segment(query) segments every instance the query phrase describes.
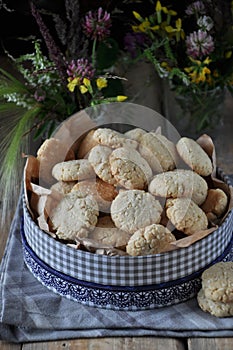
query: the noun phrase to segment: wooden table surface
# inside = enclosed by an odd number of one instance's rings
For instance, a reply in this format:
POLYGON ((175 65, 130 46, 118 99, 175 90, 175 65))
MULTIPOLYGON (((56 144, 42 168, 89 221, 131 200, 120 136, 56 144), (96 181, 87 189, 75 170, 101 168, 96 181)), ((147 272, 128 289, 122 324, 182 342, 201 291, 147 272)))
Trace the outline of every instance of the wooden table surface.
MULTIPOLYGON (((146 350, 209 350, 233 350, 233 338, 173 338, 151 337, 112 337, 110 338, 95 338, 68 340, 45 342, 40 342, 21 344, 14 344, 0 341, 0 349, 4 350, 80 350, 137 350, 141 349, 146 350)), ((208 132, 214 142, 217 155, 217 165, 223 169, 226 174, 233 175, 233 98, 228 96, 225 103, 225 107, 223 111, 223 119, 215 129, 208 132)), ((3 256, 5 244, 10 227, 6 227, 5 231, 1 232, 0 259, 3 256)))

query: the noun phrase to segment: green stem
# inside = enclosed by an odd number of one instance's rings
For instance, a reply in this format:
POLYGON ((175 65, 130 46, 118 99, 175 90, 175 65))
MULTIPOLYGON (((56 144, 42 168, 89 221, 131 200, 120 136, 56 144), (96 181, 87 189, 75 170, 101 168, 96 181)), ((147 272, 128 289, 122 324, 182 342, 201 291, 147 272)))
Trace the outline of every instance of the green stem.
POLYGON ((92 64, 95 69, 96 63, 96 51, 97 39, 94 39, 93 43, 92 52, 92 64))

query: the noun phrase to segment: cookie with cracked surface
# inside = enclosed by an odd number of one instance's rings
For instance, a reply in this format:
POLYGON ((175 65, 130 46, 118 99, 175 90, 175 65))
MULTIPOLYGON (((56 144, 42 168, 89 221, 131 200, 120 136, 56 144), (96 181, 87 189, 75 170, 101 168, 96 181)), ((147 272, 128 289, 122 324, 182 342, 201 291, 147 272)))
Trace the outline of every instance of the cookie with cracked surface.
POLYGON ((200 308, 205 312, 207 312, 214 316, 219 317, 229 317, 233 316, 233 302, 229 303, 226 303, 218 301, 214 301, 206 297, 203 289, 202 289, 198 292, 197 297, 197 301, 200 308))
POLYGON ((130 139, 135 140, 135 141, 140 142, 142 136, 147 133, 146 131, 140 128, 136 128, 132 129, 124 133, 125 136, 130 139))
POLYGON ((72 191, 78 191, 84 194, 88 194, 93 195, 98 204, 99 208, 100 211, 105 212, 109 212, 110 207, 112 200, 116 197, 118 193, 116 189, 113 185, 109 184, 98 178, 95 179, 97 180, 87 180, 81 181, 77 183, 73 186, 72 191))
POLYGON ((204 211, 206 213, 212 213, 216 215, 218 217, 222 216, 225 213, 227 209, 228 200, 227 196, 223 190, 219 188, 215 189, 209 189, 207 195, 207 197, 205 201, 201 207, 204 211))
POLYGON ((181 169, 174 169, 176 170, 169 171, 162 173, 156 174, 151 181, 148 188, 149 192, 156 196, 167 198, 171 198, 186 197, 191 198, 196 204, 201 205, 205 200, 207 196, 208 188, 207 182, 199 175, 191 170, 181 169))
POLYGON ((55 181, 55 180, 52 174, 52 169, 54 165, 60 162, 65 161, 76 159, 73 150, 70 149, 63 143, 58 139, 54 138, 50 138, 45 140, 42 144, 37 151, 37 158, 39 162, 39 175, 40 181, 42 185, 52 185, 55 181))
POLYGON ((176 228, 176 229, 181 231, 188 235, 191 235, 199 231, 206 230, 208 226, 208 220, 206 215, 202 209, 191 199, 182 197, 183 198, 169 199, 166 202, 166 214, 176 228))
POLYGON ((62 198, 58 205, 54 208, 50 214, 50 218, 51 226, 52 230, 56 232, 57 236, 61 239, 68 240, 74 240, 78 237, 82 238, 88 236, 88 232, 94 229, 98 219, 99 212, 97 203, 93 196, 89 195, 84 196, 77 191, 75 191, 67 194, 62 198))
POLYGON ((208 155, 198 143, 194 140, 190 138, 186 137, 182 137, 177 143, 176 146, 178 152, 180 156, 183 160, 191 169, 197 173, 202 176, 207 176, 211 174, 213 170, 213 166, 211 160, 208 155))
POLYGON ((110 216, 106 215, 107 216, 100 217, 95 228, 92 232, 89 233, 88 238, 92 239, 98 242, 114 247, 119 248, 121 248, 125 247, 127 243, 131 236, 131 234, 120 229, 115 226, 110 216))
POLYGON ((121 148, 114 149, 109 158, 110 162, 111 172, 115 178, 118 183, 125 188, 130 189, 140 189, 142 190, 146 188, 152 176, 152 170, 147 162, 140 154, 137 150, 121 147, 121 148))
POLYGON ((202 287, 204 291, 205 297, 214 301, 226 303, 233 303, 233 262, 220 262, 213 265, 207 269, 202 273, 202 287))
POLYGON ((176 240, 175 236, 165 227, 159 224, 154 224, 147 226, 136 231, 130 238, 126 247, 126 251, 129 255, 136 256, 152 254, 157 254, 165 251, 168 244, 176 240))
POLYGON ((154 223, 159 223, 161 218, 161 214, 163 209, 159 201, 155 199, 155 197, 149 193, 142 190, 127 190, 119 192, 119 193, 113 201, 110 208, 111 217, 116 227, 117 227, 127 232, 132 233, 139 229, 154 223))
POLYGON ((76 160, 72 160, 55 164, 53 168, 52 169, 52 174, 55 179, 59 181, 80 181, 86 179, 95 178, 96 175, 92 166, 88 160, 86 159, 78 159, 76 160))
POLYGON ((138 145, 138 144, 135 140, 128 138, 123 134, 115 130, 108 128, 99 128, 97 129, 96 129, 93 135, 93 138, 95 142, 102 145, 107 146, 111 148, 128 147, 136 149, 138 145))
POLYGON ((94 169, 96 175, 104 181, 110 184, 116 184, 117 182, 111 171, 110 163, 110 159, 109 159, 112 152, 112 149, 109 147, 101 145, 96 145, 98 146, 93 147, 90 152, 88 158, 89 161, 94 169))
POLYGON ((155 173, 159 173, 165 171, 172 170, 176 167, 177 159, 177 153, 176 148, 174 143, 169 140, 164 136, 153 132, 148 132, 142 136, 139 145, 139 152, 141 153, 142 157, 146 159, 152 169, 155 173))

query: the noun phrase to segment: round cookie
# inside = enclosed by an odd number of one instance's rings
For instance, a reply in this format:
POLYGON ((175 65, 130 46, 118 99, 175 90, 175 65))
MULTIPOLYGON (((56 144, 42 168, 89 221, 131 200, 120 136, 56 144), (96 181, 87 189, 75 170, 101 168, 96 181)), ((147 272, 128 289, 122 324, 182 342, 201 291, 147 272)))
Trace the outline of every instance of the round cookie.
POLYGON ((62 196, 70 192, 72 192, 71 191, 73 187, 76 183, 75 181, 68 181, 70 182, 64 181, 58 181, 50 187, 50 189, 52 192, 56 192, 62 196))
POLYGON ((169 140, 165 136, 151 132, 142 135, 139 145, 139 151, 144 159, 145 158, 154 172, 159 173, 164 171, 173 170, 176 166, 177 157, 177 153, 175 145, 169 140))
POLYGON ((181 231, 188 235, 191 235, 199 231, 207 229, 208 225, 208 220, 203 210, 195 203, 191 199, 182 197, 183 198, 168 199, 166 203, 166 214, 176 228, 181 231))
POLYGON ((207 176, 211 174, 213 170, 213 166, 211 161, 208 155, 198 143, 194 140, 190 138, 186 137, 182 137, 177 143, 176 146, 178 152, 180 156, 184 161, 191 169, 197 173, 202 176, 207 176))
POLYGON ((116 180, 111 171, 110 163, 109 158, 113 150, 109 147, 101 145, 96 145, 98 146, 93 147, 90 152, 88 158, 88 159, 95 171, 95 172, 98 176, 100 178, 104 181, 110 184, 116 184, 116 180))
POLYGON ((126 190, 120 192, 113 201, 110 208, 111 217, 115 225, 119 228, 126 232, 133 233, 137 230, 146 226, 150 225, 154 223, 159 223, 161 218, 162 208, 158 200, 156 200, 154 196, 147 192, 140 190, 126 190))
POLYGON ((94 141, 93 135, 95 131, 96 130, 90 130, 86 135, 82 141, 81 142, 78 149, 77 154, 78 158, 85 158, 87 157, 89 152, 92 148, 98 144, 95 140, 94 141))
POLYGON ((206 181, 199 175, 191 170, 179 169, 174 169, 176 170, 169 171, 155 175, 151 181, 148 188, 149 192, 156 196, 167 198, 187 197, 192 199, 196 204, 201 205, 205 200, 207 196, 208 186, 206 181))
POLYGON ((76 159, 75 158, 74 152, 70 149, 58 139, 54 138, 50 138, 45 140, 39 148, 37 152, 37 158, 39 161, 39 179, 41 184, 45 186, 46 184, 51 185, 56 181, 52 175, 52 169, 54 165, 63 161, 76 159))
POLYGON ((111 171, 116 180, 119 184, 125 188, 130 189, 140 189, 142 190, 146 188, 152 176, 152 171, 149 165, 145 159, 141 156, 139 152, 133 149, 126 148, 124 147, 114 149, 110 156, 110 163, 111 171))
POLYGON ((204 292, 202 288, 198 293, 197 296, 198 305, 203 311, 208 312, 212 315, 218 317, 228 317, 233 316, 233 302, 229 303, 225 303, 211 300, 212 299, 206 298, 206 297, 204 292))
POLYGON ((115 226, 111 218, 112 217, 105 215, 107 216, 101 217, 100 217, 95 228, 92 232, 89 233, 88 238, 92 239, 105 245, 107 245, 118 248, 122 248, 125 247, 127 243, 131 236, 132 235, 128 233, 122 230, 121 230, 115 226))
POLYGON ((57 163, 52 169, 52 174, 55 179, 59 181, 75 181, 87 179, 91 178, 95 178, 95 173, 93 168, 90 163, 87 159, 80 159, 76 160, 72 160, 64 162, 57 163))
POLYGON ((148 226, 147 226, 136 231, 130 238, 126 247, 126 251, 129 255, 136 256, 152 254, 157 254, 163 252, 166 248, 169 243, 176 240, 175 236, 165 227, 159 224, 153 224, 148 226))
POLYGON ((226 303, 233 303, 233 262, 220 262, 213 265, 206 270, 202 274, 202 287, 204 291, 205 297, 214 301, 226 303))
POLYGON ((135 141, 140 142, 142 136, 147 133, 146 131, 140 128, 136 128, 132 129, 124 133, 125 136, 130 139, 135 140, 135 141))
POLYGON ((74 240, 78 237, 82 238, 87 236, 89 230, 93 230, 97 222, 99 213, 97 203, 93 197, 89 195, 83 196, 78 191, 74 191, 69 193, 64 196, 56 207, 52 211, 50 215, 50 220, 52 229, 56 232, 57 236, 61 239, 68 240, 74 240))
POLYGON ((207 197, 201 208, 206 213, 212 213, 219 217, 225 213, 227 209, 228 198, 224 191, 219 188, 215 189, 209 189, 208 192, 207 197))
POLYGON ((97 180, 87 180, 81 181, 77 183, 73 186, 72 191, 78 191, 86 195, 88 194, 93 195, 98 204, 99 208, 100 211, 105 212, 109 212, 110 206, 112 201, 116 196, 118 193, 114 186, 105 182, 98 178, 95 179, 97 180))
POLYGON ((100 128, 96 129, 93 135, 93 140, 99 144, 112 148, 127 147, 131 147, 135 149, 137 148, 138 144, 136 141, 126 137, 125 135, 119 132, 109 128, 100 128))

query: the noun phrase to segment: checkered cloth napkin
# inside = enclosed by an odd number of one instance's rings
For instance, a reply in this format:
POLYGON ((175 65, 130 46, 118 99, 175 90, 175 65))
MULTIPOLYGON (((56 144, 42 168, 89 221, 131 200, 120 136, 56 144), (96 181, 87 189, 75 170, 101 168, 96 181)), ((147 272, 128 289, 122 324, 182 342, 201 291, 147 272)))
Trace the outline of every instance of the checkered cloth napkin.
POLYGON ((203 311, 198 307, 196 297, 187 302, 152 310, 138 311, 116 311, 86 306, 65 298, 51 291, 37 281, 24 264, 20 231, 20 222, 22 214, 22 201, 20 200, 12 223, 4 257, 0 267, 0 339, 18 343, 22 342, 41 341, 90 337, 131 336, 199 337, 229 337, 233 336, 232 318, 217 318, 203 311))

